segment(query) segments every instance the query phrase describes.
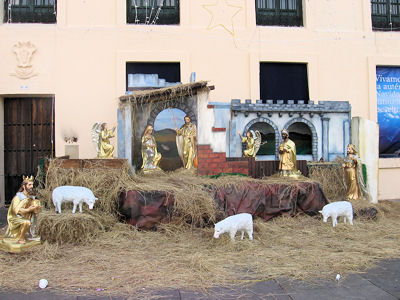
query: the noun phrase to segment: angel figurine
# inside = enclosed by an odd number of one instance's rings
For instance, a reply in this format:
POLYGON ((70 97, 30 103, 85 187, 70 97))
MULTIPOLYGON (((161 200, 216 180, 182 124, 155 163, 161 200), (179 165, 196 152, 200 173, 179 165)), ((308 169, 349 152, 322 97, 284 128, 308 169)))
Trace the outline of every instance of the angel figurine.
POLYGON ((259 131, 258 130, 254 131, 252 130, 248 130, 250 131, 247 131, 246 135, 244 138, 241 134, 239 130, 238 133, 241 139, 242 143, 246 143, 246 150, 243 151, 243 156, 246 157, 255 157, 261 145, 262 145, 261 140, 261 135, 259 131))
POLYGON ((100 122, 96 122, 92 127, 91 134, 92 137, 92 141, 96 149, 98 158, 112 158, 113 156, 114 150, 114 146, 111 145, 109 139, 115 136, 115 127, 114 127, 110 130, 108 130, 107 123, 100 122))

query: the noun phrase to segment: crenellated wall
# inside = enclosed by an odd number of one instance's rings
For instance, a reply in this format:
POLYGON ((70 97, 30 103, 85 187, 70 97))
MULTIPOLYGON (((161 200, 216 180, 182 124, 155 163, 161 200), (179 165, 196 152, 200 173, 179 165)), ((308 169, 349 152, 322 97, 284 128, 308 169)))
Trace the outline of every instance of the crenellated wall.
POLYGON ((265 160, 278 159, 278 147, 281 141, 281 130, 289 128, 289 126, 295 123, 304 123, 309 129, 311 134, 312 148, 312 153, 309 155, 300 155, 298 159, 313 160, 318 160, 322 157, 326 161, 331 161, 337 156, 344 156, 347 144, 350 143, 350 135, 351 105, 345 101, 319 101, 317 104, 312 101, 305 103, 301 101, 296 102, 290 99, 286 104, 283 100, 274 101, 268 100, 264 103, 258 99, 255 104, 248 100, 243 103, 236 99, 229 104, 225 103, 214 102, 208 103, 206 113, 209 117, 210 124, 207 125, 210 132, 209 139, 203 138, 201 144, 210 144, 212 149, 216 152, 226 151, 227 157, 242 157, 242 144, 237 132, 238 130, 244 136, 254 123, 265 123, 272 127, 275 134, 275 155, 258 156, 258 159, 265 160))

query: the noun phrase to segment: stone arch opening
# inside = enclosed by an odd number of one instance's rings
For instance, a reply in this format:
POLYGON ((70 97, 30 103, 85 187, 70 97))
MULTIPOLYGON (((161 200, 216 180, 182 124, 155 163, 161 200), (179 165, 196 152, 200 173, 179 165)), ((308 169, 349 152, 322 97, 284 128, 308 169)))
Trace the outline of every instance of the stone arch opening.
POLYGON ((257 122, 250 126, 249 130, 252 131, 259 131, 261 135, 261 140, 262 144, 257 154, 258 155, 275 155, 276 148, 275 146, 275 142, 276 138, 274 129, 270 124, 263 122, 257 122))
POLYGON ((277 156, 279 144, 279 132, 277 127, 274 122, 266 118, 260 118, 255 119, 251 121, 246 125, 244 129, 243 136, 245 135, 247 131, 252 130, 256 130, 260 131, 262 138, 262 142, 268 142, 261 146, 257 156, 268 155, 273 155, 277 160, 277 156))
POLYGON ((290 133, 290 138, 296 145, 296 151, 297 155, 312 155, 312 134, 310 129, 305 123, 299 122, 295 122, 288 127, 289 135, 290 133))
POLYGON ((309 121, 303 118, 294 118, 285 124, 284 128, 289 130, 289 135, 291 140, 295 141, 296 147, 297 155, 311 155, 313 160, 317 160, 318 143, 318 139, 316 131, 314 125, 309 121))
POLYGON ((185 101, 180 101, 174 100, 176 101, 168 101, 167 103, 159 102, 157 104, 153 104, 151 108, 151 112, 147 123, 150 125, 154 126, 154 124, 155 120, 160 113, 166 109, 174 109, 174 108, 178 109, 182 111, 191 118, 192 124, 193 122, 196 126, 197 124, 197 118, 193 108, 186 104, 185 101))

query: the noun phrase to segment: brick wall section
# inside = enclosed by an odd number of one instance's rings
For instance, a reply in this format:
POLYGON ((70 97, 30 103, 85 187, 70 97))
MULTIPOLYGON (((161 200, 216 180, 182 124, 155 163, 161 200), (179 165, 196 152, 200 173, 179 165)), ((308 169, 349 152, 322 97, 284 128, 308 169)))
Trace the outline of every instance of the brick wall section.
POLYGON ((231 161, 226 159, 226 152, 213 152, 210 145, 198 145, 198 176, 207 175, 215 175, 221 173, 239 173, 248 175, 248 163, 249 165, 248 159, 245 158, 231 161))

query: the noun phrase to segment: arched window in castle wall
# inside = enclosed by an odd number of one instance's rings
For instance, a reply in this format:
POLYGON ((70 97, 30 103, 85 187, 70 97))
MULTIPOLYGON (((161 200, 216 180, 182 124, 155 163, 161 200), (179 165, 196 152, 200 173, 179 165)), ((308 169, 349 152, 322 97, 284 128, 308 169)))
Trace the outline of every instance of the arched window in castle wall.
POLYGON ((308 125, 304 123, 300 122, 296 122, 292 124, 291 124, 288 129, 289 133, 289 138, 295 143, 296 147, 297 156, 301 159, 306 159, 309 155, 312 159, 312 133, 308 125), (304 156, 303 158, 301 157, 304 156))
POLYGON ((262 144, 257 154, 257 157, 261 158, 270 159, 274 159, 275 155, 276 148, 275 139, 275 132, 272 126, 267 123, 263 122, 257 122, 252 125, 249 129, 250 130, 254 130, 254 131, 258 130, 260 132, 262 139, 262 144))

